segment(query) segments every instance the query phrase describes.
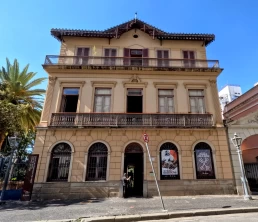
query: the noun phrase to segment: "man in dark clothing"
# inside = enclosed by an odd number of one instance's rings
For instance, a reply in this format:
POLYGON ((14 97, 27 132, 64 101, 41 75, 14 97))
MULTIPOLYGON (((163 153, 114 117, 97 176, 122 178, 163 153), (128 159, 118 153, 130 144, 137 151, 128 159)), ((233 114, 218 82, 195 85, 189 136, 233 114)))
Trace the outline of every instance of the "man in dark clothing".
POLYGON ((130 178, 131 177, 127 177, 127 175, 125 172, 122 178, 123 190, 123 197, 126 198, 127 196, 127 191, 128 185, 130 178))

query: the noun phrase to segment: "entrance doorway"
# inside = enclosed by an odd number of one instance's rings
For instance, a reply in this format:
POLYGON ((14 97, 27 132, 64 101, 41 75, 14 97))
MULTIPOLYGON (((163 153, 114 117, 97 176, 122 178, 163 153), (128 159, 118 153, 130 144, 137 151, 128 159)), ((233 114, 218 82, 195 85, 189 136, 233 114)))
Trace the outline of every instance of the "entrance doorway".
POLYGON ((251 191, 257 193, 258 191, 258 134, 247 137, 245 140, 244 140, 241 146, 243 159, 246 175, 249 185, 251 191))
POLYGON ((124 173, 127 173, 128 177, 130 176, 131 177, 128 184, 128 188, 126 190, 126 196, 129 197, 136 197, 143 196, 143 175, 144 177, 143 168, 143 150, 141 146, 137 143, 131 143, 126 147, 124 157, 124 173))
POLYGON ((128 89, 127 92, 127 113, 142 113, 143 111, 143 104, 142 89, 128 89))

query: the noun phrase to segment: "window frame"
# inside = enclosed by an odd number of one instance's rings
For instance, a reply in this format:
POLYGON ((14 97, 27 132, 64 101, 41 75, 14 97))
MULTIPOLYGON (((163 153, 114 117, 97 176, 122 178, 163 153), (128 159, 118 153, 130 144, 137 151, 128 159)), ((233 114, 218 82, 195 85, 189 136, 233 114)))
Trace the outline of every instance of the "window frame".
POLYGON ((169 67, 170 65, 170 58, 171 58, 170 54, 170 50, 168 49, 156 49, 157 67, 158 65, 158 67, 169 67), (158 53, 159 51, 162 52, 162 58, 158 58, 158 53), (168 58, 164 58, 164 53, 165 51, 168 52, 168 58), (162 64, 161 66, 159 64, 160 61, 162 64), (165 66, 164 64, 165 62, 165 66))
MULTIPOLYGON (((116 48, 107 47, 103 48, 103 53, 102 55, 104 56, 102 56, 104 59, 103 64, 108 66, 112 65, 110 66, 115 66, 117 62, 116 57, 117 59, 119 50, 116 48), (105 55, 106 49, 107 51, 108 49, 110 54, 110 50, 114 50, 116 51, 116 56, 108 56, 109 58, 105 58, 106 57, 105 55), (114 58, 110 58, 111 57, 115 57, 114 58)), ((111 53, 112 55, 112 52, 111 53)))
MULTIPOLYGON (((48 162, 47 160, 46 182, 69 182, 70 180, 71 170, 73 159, 73 149, 69 143, 60 141, 61 142, 56 143, 51 150, 49 158, 48 162), (52 165, 52 161, 54 158, 55 160, 54 155, 58 156, 58 154, 62 157, 66 157, 66 159, 69 160, 69 164, 66 168, 66 170, 68 170, 67 178, 65 179, 54 179, 50 178, 52 174, 52 173, 49 172, 53 170, 51 163, 52 165), (55 149, 57 149, 60 144, 63 144, 70 148, 70 154, 67 152, 63 152, 67 154, 63 155, 62 155, 58 153, 54 153, 55 149), (67 158, 69 155, 70 158, 67 158)), ((61 169, 59 168, 59 166, 57 170, 61 169)))
POLYGON ((74 56, 75 56, 74 63, 75 65, 88 65, 89 63, 90 58, 89 57, 91 56, 91 53, 92 51, 90 46, 77 46, 75 47, 74 56), (80 48, 84 49, 88 49, 89 50, 88 53, 88 58, 86 58, 85 59, 86 63, 85 61, 85 64, 82 62, 82 58, 77 58, 78 54, 78 49, 80 49, 80 48))
POLYGON ((64 94, 64 90, 67 89, 78 89, 78 95, 77 104, 76 111, 73 113, 76 113, 78 109, 79 98, 80 94, 80 87, 68 87, 64 86, 63 88, 62 86, 62 91, 61 100, 59 108, 59 111, 65 113, 62 106, 63 106, 63 100, 65 95, 72 96, 74 95, 75 97, 75 94, 64 94))
POLYGON ((158 95, 158 113, 175 113, 175 94, 174 89, 165 89, 159 88, 157 89, 158 95), (165 98, 165 104, 169 104, 167 103, 166 102, 166 98, 168 102, 168 98, 172 98, 172 112, 169 112, 169 108, 168 107, 170 106, 166 105, 168 106, 165 106, 166 111, 165 109, 165 112, 161 112, 160 109, 160 98, 165 98), (171 96, 167 95, 159 95, 159 91, 161 90, 165 90, 170 91, 168 90, 172 91, 172 95, 171 96))
POLYGON ((112 88, 110 87, 111 88, 107 87, 95 87, 94 90, 94 97, 93 112, 96 113, 96 97, 101 96, 102 100, 101 108, 101 112, 97 112, 100 113, 109 113, 111 112, 112 96, 112 88), (108 112, 104 112, 104 108, 105 104, 104 106, 105 99, 102 98, 105 97, 103 98, 109 97, 110 99, 109 110, 108 112), (110 94, 96 94, 96 93, 98 89, 104 89, 108 90, 106 89, 110 90, 110 94))
POLYGON ((206 96, 205 89, 197 89, 192 88, 188 89, 188 94, 189 108, 189 112, 195 114, 203 114, 207 113, 206 100, 206 96), (191 98, 195 99, 195 105, 196 104, 198 104, 198 112, 193 112, 191 106, 192 108, 191 103, 191 98), (201 96, 190 96, 190 91, 202 91, 203 93, 203 95, 201 96), (196 100, 197 102, 199 98, 200 99, 201 97, 203 101, 203 107, 204 111, 202 112, 200 112, 200 108, 198 103, 199 102, 196 103, 196 100))
MULTIPOLYGON (((57 102, 55 108, 55 112, 58 113, 60 111, 61 107, 62 98, 63 92, 63 88, 79 88, 79 94, 78 98, 77 107, 76 113, 80 112, 80 107, 82 96, 82 89, 86 82, 84 81, 65 81, 60 81, 59 84, 58 94, 57 98, 57 102)), ((50 121, 51 116, 50 114, 49 121, 50 121)), ((53 96, 55 93, 56 92, 53 92, 53 96)))
POLYGON ((197 58, 197 54, 195 49, 182 49, 182 54, 181 52, 182 58, 183 60, 189 60, 187 61, 183 61, 183 66, 183 67, 188 68, 192 68, 196 67, 197 61, 196 63, 197 58), (193 52, 194 58, 194 60, 193 58, 191 62, 190 59, 191 61, 190 57, 190 52, 193 52), (187 52, 188 54, 188 58, 186 59, 184 57, 184 52, 187 52))
POLYGON ((90 145, 89 149, 86 156, 86 167, 84 179, 85 182, 97 182, 106 181, 108 180, 109 166, 109 150, 108 146, 104 143, 99 141, 98 142, 94 142, 94 143, 90 145), (98 162, 98 160, 102 157, 106 157, 106 162, 105 173, 106 171, 105 179, 99 179, 97 178, 98 174, 98 167, 95 168, 95 176, 94 178, 92 177, 89 178, 88 172, 89 174, 89 170, 90 158, 92 157, 97 157, 96 165, 98 162), (95 154, 92 156, 91 157, 91 152, 93 152, 93 153, 95 152, 90 150, 94 148, 94 146, 97 146, 98 144, 102 144, 103 147, 104 145, 106 149, 105 154, 101 154, 99 155, 95 154))
POLYGON ((193 152, 194 163, 195 171, 195 179, 200 180, 212 179, 216 179, 216 174, 215 163, 215 159, 214 152, 210 145, 206 142, 200 141, 194 145, 193 152), (211 172, 214 173, 210 176, 204 177, 200 177, 198 174, 197 164, 196 157, 196 150, 209 150, 210 154, 211 166, 213 171, 211 172), (200 144, 204 143, 206 147, 202 148, 196 147, 200 144))

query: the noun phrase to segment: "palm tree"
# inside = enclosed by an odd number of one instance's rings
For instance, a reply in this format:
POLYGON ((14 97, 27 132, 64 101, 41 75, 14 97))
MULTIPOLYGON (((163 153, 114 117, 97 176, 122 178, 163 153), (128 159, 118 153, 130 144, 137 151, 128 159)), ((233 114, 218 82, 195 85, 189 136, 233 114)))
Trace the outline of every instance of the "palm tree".
MULTIPOLYGON (((40 120, 41 112, 43 101, 42 97, 46 90, 43 89, 35 89, 35 87, 42 83, 46 78, 41 78, 33 79, 37 73, 33 72, 28 72, 29 64, 25 66, 25 67, 20 73, 19 65, 18 61, 15 59, 12 65, 7 57, 6 62, 6 68, 2 67, 0 71, 0 82, 6 85, 6 89, 4 93, 0 96, 5 100, 15 105, 23 107, 19 125, 20 125, 22 129, 26 132, 30 130, 34 130, 36 125, 38 124, 40 120)), ((1 139, 6 136, 0 135, 0 147, 3 141, 1 139)), ((4 132, 5 134, 9 132, 4 132)))

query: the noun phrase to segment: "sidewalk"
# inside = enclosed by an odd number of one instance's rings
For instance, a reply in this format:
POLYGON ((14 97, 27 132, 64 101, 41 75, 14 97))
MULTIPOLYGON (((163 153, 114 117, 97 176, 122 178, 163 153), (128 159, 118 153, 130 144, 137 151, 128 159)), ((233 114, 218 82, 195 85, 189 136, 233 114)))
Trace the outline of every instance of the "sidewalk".
MULTIPOLYGON (((148 215, 156 213, 162 214, 162 208, 159 197, 153 198, 130 198, 126 199, 118 198, 101 199, 81 200, 71 200, 63 201, 59 200, 39 202, 23 202, 17 201, 13 202, 9 202, 5 205, 0 205, 0 222, 21 221, 38 221, 57 220, 72 219, 111 216, 136 215, 148 215)), ((257 208, 257 210, 253 209, 251 210, 258 212, 258 196, 254 196, 254 200, 250 201, 245 201, 242 197, 231 195, 233 196, 226 195, 228 196, 195 196, 173 197, 163 197, 165 206, 168 211, 167 214, 177 213, 192 212, 194 214, 193 212, 203 211, 207 212, 211 210, 218 212, 219 210, 242 209, 240 210, 246 209, 257 208)))

